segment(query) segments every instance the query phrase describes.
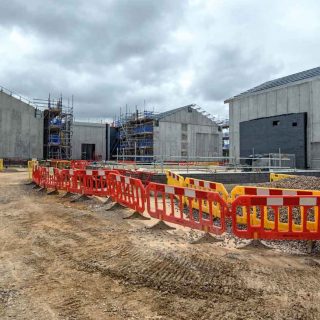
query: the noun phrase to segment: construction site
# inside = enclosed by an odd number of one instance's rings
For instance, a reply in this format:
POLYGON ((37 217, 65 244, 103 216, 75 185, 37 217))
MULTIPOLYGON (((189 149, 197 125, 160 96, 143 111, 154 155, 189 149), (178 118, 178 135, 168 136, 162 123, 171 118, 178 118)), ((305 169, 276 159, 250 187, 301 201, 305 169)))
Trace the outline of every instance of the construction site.
MULTIPOLYGON (((317 274, 320 264, 320 171, 316 168, 305 168, 309 158, 308 139, 297 139, 294 148, 288 144, 284 131, 292 138, 306 132, 308 115, 294 114, 259 118, 237 123, 237 118, 229 118, 232 125, 230 138, 240 135, 231 145, 233 156, 228 155, 229 137, 229 121, 218 121, 194 103, 159 113, 136 108, 135 112, 122 114, 112 124, 75 122, 73 101, 65 103, 63 98, 28 101, 2 89, 0 93, 0 140, 0 210, 1 216, 0 319, 280 319, 320 319, 318 302, 320 280, 317 274), (262 133, 268 132, 268 149, 259 145, 250 131, 255 132, 260 124, 262 133), (250 147, 243 145, 244 138, 250 147)), ((314 156, 310 163, 317 163, 314 156)))
MULTIPOLYGON (((116 167, 99 171, 92 169, 82 170, 84 163, 72 163, 77 183, 67 183, 69 170, 46 167, 33 167, 31 179, 25 169, 6 169, 0 173, 1 249, 0 311, 1 319, 244 319, 319 319, 319 308, 317 303, 319 282, 317 275, 320 263, 318 242, 307 240, 296 240, 300 238, 317 239, 318 229, 318 206, 314 207, 316 220, 309 215, 306 221, 307 229, 316 230, 308 235, 308 231, 298 233, 303 222, 303 204, 294 207, 295 225, 289 233, 289 217, 273 202, 273 210, 281 210, 281 228, 284 239, 277 234, 273 216, 269 214, 265 224, 276 240, 268 239, 256 244, 236 231, 232 221, 225 216, 225 202, 238 196, 239 188, 232 185, 208 184, 168 172, 167 177, 168 188, 162 189, 161 184, 149 182, 146 189, 137 183, 139 176, 132 178, 129 170, 125 172, 118 169, 124 175, 123 182, 120 174, 119 187, 124 183, 134 183, 135 187, 124 187, 120 195, 107 190, 113 180, 117 181, 116 167), (221 197, 212 199, 203 191, 209 188, 216 188, 221 197), (189 190, 183 199, 172 194, 173 188, 176 195, 182 190, 189 190), (107 184, 101 177, 110 173, 107 184), (181 201, 192 206, 190 211, 181 201), (211 202, 214 211, 207 210, 211 202), (211 211, 214 223, 209 223, 211 211), (161 218, 157 214, 165 209, 161 218), (203 192, 198 194, 195 185, 203 192), (196 194, 197 202, 191 200, 196 194), (137 191, 141 196, 133 196, 137 191)), ((320 179, 312 177, 287 178, 259 185, 260 190, 280 190, 284 188, 296 189, 298 185, 310 190, 319 189, 320 179)), ((238 224, 244 232, 248 220, 238 211, 238 224)), ((261 226, 258 215, 251 213, 252 226, 261 226)), ((283 201, 290 197, 289 208, 294 203, 291 196, 282 196, 283 201)), ((263 240, 262 230, 257 227, 256 230, 263 240)), ((281 175, 272 175, 273 179, 280 179, 281 175)), ((315 190, 312 199, 319 199, 315 190)))
POLYGON ((0 320, 320 320, 320 126, 319 1, 189 0, 27 1, 0 1, 0 320))
MULTIPOLYGON (((0 162, 1 261, 0 272, 0 319, 275 319, 320 319, 317 301, 320 282, 316 274, 320 264, 320 171, 296 169, 295 154, 273 153, 252 155, 246 158, 234 158, 227 156, 228 137, 228 121, 219 122, 195 104, 188 105, 160 113, 145 110, 122 114, 110 125, 73 121, 73 101, 65 104, 62 98, 38 100, 34 106, 11 97, 3 91, 3 101, 10 101, 12 106, 1 110, 13 122, 18 111, 36 110, 29 115, 44 134, 37 137, 43 146, 43 151, 30 143, 21 158, 27 159, 27 168, 22 161, 13 162, 18 151, 3 147, 0 162), (35 151, 44 155, 32 160, 26 153, 35 151), (108 161, 103 160, 103 154, 114 157, 108 161)), ((34 130, 32 126, 24 128, 21 114, 22 130, 34 130)), ((21 130, 12 134, 22 140, 21 130)), ((1 136, 5 146, 9 145, 6 136, 1 136)))

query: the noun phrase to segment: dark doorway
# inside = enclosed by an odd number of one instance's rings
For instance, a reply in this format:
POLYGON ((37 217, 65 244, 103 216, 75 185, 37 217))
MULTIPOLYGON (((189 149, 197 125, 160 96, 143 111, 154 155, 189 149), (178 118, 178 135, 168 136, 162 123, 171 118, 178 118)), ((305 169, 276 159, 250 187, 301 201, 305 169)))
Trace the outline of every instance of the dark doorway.
POLYGON ((95 160, 95 144, 81 144, 81 159, 84 160, 95 160))

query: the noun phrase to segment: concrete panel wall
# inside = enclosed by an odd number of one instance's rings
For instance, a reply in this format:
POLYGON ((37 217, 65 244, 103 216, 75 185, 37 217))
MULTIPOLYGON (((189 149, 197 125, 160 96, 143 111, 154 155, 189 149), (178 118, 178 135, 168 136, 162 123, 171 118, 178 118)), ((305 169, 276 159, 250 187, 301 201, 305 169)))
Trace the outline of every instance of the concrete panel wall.
POLYGON ((3 92, 0 92, 0 158, 13 158, 30 159, 32 158, 43 159, 43 114, 39 110, 36 112, 35 108, 3 92))
POLYGON ((106 158, 106 124, 89 123, 77 122, 73 122, 73 134, 71 143, 72 147, 72 159, 81 159, 81 144, 95 144, 95 152, 96 156, 101 156, 104 161, 106 158))
POLYGON ((294 113, 307 112, 307 166, 313 168, 320 168, 320 160, 314 161, 315 158, 320 159, 320 154, 317 155, 318 148, 314 148, 311 155, 311 145, 320 142, 320 79, 316 78, 302 81, 289 86, 272 89, 259 93, 235 98, 229 102, 230 132, 230 155, 233 157, 239 157, 240 153, 239 146, 240 142, 239 131, 239 123, 245 121, 272 116, 294 113))
POLYGON ((154 127, 154 155, 160 160, 173 160, 183 157, 189 159, 199 157, 215 157, 222 156, 222 132, 219 131, 217 125, 209 119, 197 111, 192 108, 192 112, 184 109, 159 120, 159 125, 154 127))

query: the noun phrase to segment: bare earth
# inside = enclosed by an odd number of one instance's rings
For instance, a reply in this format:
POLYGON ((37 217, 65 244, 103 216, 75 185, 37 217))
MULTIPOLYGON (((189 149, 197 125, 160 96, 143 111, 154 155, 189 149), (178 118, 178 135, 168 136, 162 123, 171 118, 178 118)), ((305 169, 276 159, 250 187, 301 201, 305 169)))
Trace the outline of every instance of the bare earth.
POLYGON ((24 172, 7 172, 0 175, 0 319, 205 319, 320 319, 319 301, 320 285, 320 260, 318 256, 290 255, 274 250, 255 251, 238 249, 217 244, 189 244, 190 230, 182 228, 171 231, 157 231, 145 229, 156 221, 122 220, 131 213, 124 209, 108 211, 96 202, 70 203, 69 199, 62 199, 58 196, 41 195, 24 184, 28 175, 24 172))

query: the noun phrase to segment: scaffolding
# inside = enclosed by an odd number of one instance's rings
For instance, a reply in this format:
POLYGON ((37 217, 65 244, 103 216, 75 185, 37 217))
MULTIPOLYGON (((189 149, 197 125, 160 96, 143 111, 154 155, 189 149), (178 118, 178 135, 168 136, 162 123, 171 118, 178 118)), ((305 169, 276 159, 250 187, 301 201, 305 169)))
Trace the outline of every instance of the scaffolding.
POLYGON ((143 162, 152 160, 153 154, 153 130, 155 117, 155 113, 152 111, 141 111, 137 110, 133 113, 126 113, 122 115, 120 111, 120 117, 115 121, 115 125, 118 129, 119 146, 117 150, 117 157, 122 160, 145 161, 143 162))
POLYGON ((72 151, 71 143, 73 123, 73 96, 70 103, 69 98, 67 105, 63 104, 62 96, 57 99, 52 99, 49 94, 49 99, 34 99, 35 104, 44 109, 44 159, 62 159, 67 160, 71 159, 72 151))

